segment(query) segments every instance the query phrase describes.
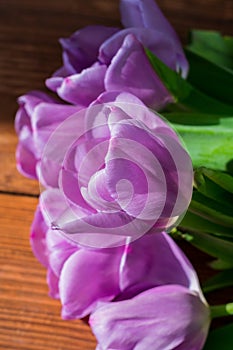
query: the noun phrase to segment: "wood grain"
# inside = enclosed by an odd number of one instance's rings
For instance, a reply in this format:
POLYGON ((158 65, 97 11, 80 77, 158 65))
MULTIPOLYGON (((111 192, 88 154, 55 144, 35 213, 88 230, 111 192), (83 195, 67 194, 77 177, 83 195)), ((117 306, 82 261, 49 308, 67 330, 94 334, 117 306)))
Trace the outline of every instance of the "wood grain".
MULTIPOLYGON (((61 63, 61 51, 57 38, 68 36, 77 29, 89 24, 97 24, 121 26, 117 0, 65 0, 42 0, 38 1, 26 0, 0 0, 0 7, 0 238, 0 349, 23 350, 88 350, 95 349, 95 340, 88 327, 80 321, 63 321, 60 317, 60 303, 47 296, 46 272, 33 256, 29 245, 28 234, 37 200, 34 196, 38 195, 39 191, 37 182, 25 179, 17 172, 15 164, 15 151, 17 140, 14 130, 13 122, 17 107, 16 98, 30 90, 39 89, 45 90, 44 81, 61 63)), ((187 40, 188 31, 192 28, 201 28, 221 30, 224 34, 233 34, 233 0, 157 0, 160 6, 177 31, 183 42, 187 40)), ((202 281, 213 273, 207 267, 210 258, 185 244, 181 246, 187 254, 197 270, 202 281)), ((232 289, 228 289, 221 293, 212 293, 208 299, 212 304, 231 301, 232 289)))
POLYGON ((4 100, 2 104, 3 108, 8 105, 12 112, 12 114, 8 119, 6 115, 3 115, 0 124, 0 163, 1 167, 0 176, 0 192, 4 192, 19 193, 31 195, 39 195, 39 186, 37 181, 30 180, 24 177, 18 172, 16 168, 15 155, 16 146, 18 141, 14 129, 13 121, 15 110, 10 104, 11 100, 8 95, 4 100))
POLYGON ((81 321, 63 321, 60 317, 60 305, 59 301, 51 299, 48 295, 48 291, 46 283, 46 271, 36 260, 31 251, 28 238, 29 234, 29 229, 37 203, 37 199, 19 196, 5 195, 0 195, 0 229, 1 234, 0 257, 0 349, 29 350, 82 350, 84 349, 91 350, 95 349, 95 340, 88 326, 81 321))

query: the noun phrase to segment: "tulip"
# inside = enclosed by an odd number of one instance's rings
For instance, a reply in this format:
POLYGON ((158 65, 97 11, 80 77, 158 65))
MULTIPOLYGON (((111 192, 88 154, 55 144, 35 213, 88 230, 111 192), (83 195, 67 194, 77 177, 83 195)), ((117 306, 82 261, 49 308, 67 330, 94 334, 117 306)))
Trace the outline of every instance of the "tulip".
POLYGON ((56 182, 60 192, 60 201, 64 207, 64 214, 57 218, 49 209, 50 203, 53 199, 53 191, 47 191, 42 194, 43 205, 48 207, 50 222, 75 242, 94 247, 108 247, 122 244, 127 236, 136 239, 152 228, 158 232, 169 229, 174 226, 186 210, 191 199, 193 175, 191 160, 181 144, 177 136, 170 126, 152 112, 139 100, 133 95, 126 93, 119 94, 113 93, 104 93, 91 107, 74 115, 62 124, 53 134, 46 147, 41 164, 41 177, 48 188, 56 182), (55 164, 53 169, 48 165, 55 164))
POLYGON ((46 82, 47 86, 67 102, 87 106, 98 97, 98 95, 106 91, 127 91, 134 94, 150 107, 158 110, 170 103, 174 102, 174 98, 152 68, 143 48, 148 48, 161 60, 172 69, 181 73, 184 78, 188 75, 188 63, 177 35, 156 4, 153 0, 142 1, 138 0, 134 1, 122 0, 120 4, 122 22, 125 28, 121 29, 98 26, 90 26, 77 31, 69 38, 60 40, 63 50, 63 66, 50 78, 46 82))
POLYGON ((184 350, 201 350, 206 340, 210 323, 210 312, 207 304, 201 299, 199 295, 180 285, 164 285, 144 291, 131 299, 117 302, 105 303, 100 303, 97 309, 90 317, 90 324, 99 344, 97 350, 104 350, 110 349, 119 350, 145 350, 149 349, 158 350, 171 350, 175 349, 184 350))
POLYGON ((58 103, 57 101, 46 94, 38 91, 34 91, 22 96, 18 99, 19 109, 17 112, 15 122, 15 127, 19 140, 16 153, 17 165, 18 170, 25 176, 34 179, 38 179, 39 164, 43 153, 44 148, 50 136, 60 123, 73 114, 81 109, 81 106, 70 106, 58 103))

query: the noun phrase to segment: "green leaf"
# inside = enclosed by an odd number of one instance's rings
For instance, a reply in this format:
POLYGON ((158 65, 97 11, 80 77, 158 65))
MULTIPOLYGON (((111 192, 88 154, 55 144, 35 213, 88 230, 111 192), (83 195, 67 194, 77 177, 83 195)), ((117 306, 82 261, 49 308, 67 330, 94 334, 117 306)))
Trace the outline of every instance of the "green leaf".
POLYGON ((231 286, 233 286, 233 269, 229 269, 229 270, 222 271, 217 274, 205 282, 202 287, 204 293, 207 293, 216 290, 231 286))
POLYGON ((220 120, 220 125, 194 125, 196 126, 177 124, 172 124, 174 128, 180 135, 191 157, 193 164, 195 168, 203 166, 213 169, 220 170, 227 170, 227 163, 231 162, 233 158, 233 118, 224 118, 220 120))
POLYGON ((223 103, 206 95, 194 87, 187 81, 183 79, 180 75, 171 69, 167 66, 161 61, 149 50, 145 49, 146 53, 153 68, 164 84, 173 96, 176 104, 170 105, 170 110, 176 111, 179 110, 192 112, 193 111, 211 114, 226 115, 233 115, 233 107, 229 105, 223 103))
POLYGON ((232 212, 233 214, 233 209, 232 202, 229 203, 220 198, 219 199, 221 200, 216 200, 215 198, 211 198, 211 196, 204 195, 204 194, 197 190, 194 190, 193 193, 192 200, 195 204, 195 206, 194 207, 198 209, 199 204, 203 207, 207 207, 207 210, 204 211, 208 213, 208 209, 210 209, 212 214, 212 211, 222 214, 227 217, 226 220, 226 224, 230 223, 230 227, 232 227, 233 229, 233 226, 231 226, 231 222, 233 225, 232 212))
POLYGON ((203 350, 232 350, 233 348, 233 323, 232 323, 228 325, 217 329, 210 332, 203 350))
POLYGON ((233 70, 233 43, 232 38, 228 37, 223 37, 220 33, 216 31, 200 30, 193 30, 191 33, 191 42, 188 46, 189 49, 198 54, 202 56, 216 64, 220 66, 226 67, 233 70))
MULTIPOLYGON (((204 220, 203 222, 197 221, 200 230, 211 229, 211 233, 215 233, 221 235, 218 231, 222 233, 224 227, 228 227, 231 232, 231 236, 233 239, 233 196, 232 191, 233 181, 233 177, 228 174, 204 168, 200 168, 195 171, 194 177, 194 181, 196 189, 194 189, 191 203, 189 209, 190 212, 200 217, 204 220), (216 228, 210 225, 210 223, 215 223, 216 228), (205 222, 209 222, 209 228, 207 223, 205 222), (203 223, 204 227, 200 227, 203 223)), ((210 232, 209 230, 205 232, 210 232)))
POLYGON ((216 125, 220 123, 220 116, 217 115, 197 112, 167 112, 169 113, 163 112, 161 115, 165 117, 165 119, 172 123, 182 124, 187 125, 216 125))
POLYGON ((208 233, 213 234, 222 238, 226 239, 233 238, 233 231, 231 227, 225 227, 221 225, 212 222, 207 219, 202 217, 197 214, 193 213, 190 208, 189 208, 184 217, 179 225, 179 227, 183 230, 190 231, 188 230, 195 231, 199 231, 208 233))
MULTIPOLYGON (((203 205, 204 199, 204 195, 203 197, 203 202, 199 201, 200 196, 199 198, 198 196, 198 200, 192 199, 189 209, 193 212, 204 218, 205 218, 214 223, 227 227, 233 228, 233 217, 227 213, 226 214, 218 209, 220 208, 218 207, 214 207, 213 202, 209 201, 205 201, 203 205)), ((227 208, 223 208, 224 211, 227 208)))
POLYGON ((202 170, 203 174, 214 182, 219 186, 225 190, 233 194, 233 176, 229 175, 231 174, 224 173, 220 171, 213 170, 205 168, 202 168, 202 170))
POLYGON ((212 262, 211 266, 215 268, 233 268, 233 243, 213 236, 203 232, 196 232, 192 231, 194 232, 184 234, 181 236, 194 246, 200 250, 210 255, 211 256, 216 258, 224 262, 224 266, 218 264, 217 263, 215 267, 212 262))
POLYGON ((196 168, 194 175, 194 181, 197 191, 209 198, 225 206, 227 205, 231 211, 231 216, 233 211, 233 194, 231 191, 231 187, 233 187, 233 177, 227 174, 213 170, 208 169, 204 168, 196 168), (230 191, 227 189, 230 188, 230 191))
POLYGON ((209 262, 209 266, 216 270, 224 270, 231 269, 233 268, 233 264, 232 262, 221 259, 216 259, 218 260, 215 260, 210 263, 209 262))
POLYGON ((186 55, 190 65, 188 80, 191 84, 204 93, 225 103, 233 106, 233 71, 220 66, 210 61, 189 49, 186 49, 186 55))

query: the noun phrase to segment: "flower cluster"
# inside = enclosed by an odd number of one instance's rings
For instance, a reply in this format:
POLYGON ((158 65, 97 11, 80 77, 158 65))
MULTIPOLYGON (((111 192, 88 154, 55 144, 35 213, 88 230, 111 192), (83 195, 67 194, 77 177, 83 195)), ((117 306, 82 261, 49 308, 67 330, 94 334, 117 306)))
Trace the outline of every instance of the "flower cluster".
POLYGON ((191 160, 175 132, 155 111, 173 101, 172 96, 151 66, 145 52, 145 47, 155 54, 168 66, 187 77, 188 64, 176 34, 152 0, 121 0, 121 13, 124 29, 90 26, 76 32, 70 38, 61 40, 63 51, 63 65, 45 84, 61 98, 53 98, 42 92, 34 91, 19 98, 19 108, 16 118, 16 129, 19 139, 17 154, 18 169, 23 175, 40 180, 43 190, 31 229, 31 243, 34 254, 47 269, 47 278, 51 297, 61 299, 63 319, 75 319, 90 316, 89 322, 98 342, 97 350, 113 349, 126 350, 166 349, 201 350, 207 336, 210 320, 209 308, 202 294, 195 271, 187 259, 166 232, 176 225, 187 209, 191 198, 193 177, 191 160))
MULTIPOLYGON (((194 350, 201 349, 207 336, 210 320, 210 314, 208 306, 202 294, 196 273, 190 263, 168 234, 150 232, 133 242, 126 243, 122 246, 102 249, 89 249, 73 243, 64 236, 61 232, 52 230, 45 222, 40 204, 36 212, 31 233, 31 242, 34 254, 47 269, 47 278, 51 297, 60 298, 62 305, 62 318, 67 319, 81 318, 91 314, 89 322, 99 344, 97 349, 173 349, 177 348, 194 350)), ((52 209, 56 211, 56 204, 54 200, 52 209)))

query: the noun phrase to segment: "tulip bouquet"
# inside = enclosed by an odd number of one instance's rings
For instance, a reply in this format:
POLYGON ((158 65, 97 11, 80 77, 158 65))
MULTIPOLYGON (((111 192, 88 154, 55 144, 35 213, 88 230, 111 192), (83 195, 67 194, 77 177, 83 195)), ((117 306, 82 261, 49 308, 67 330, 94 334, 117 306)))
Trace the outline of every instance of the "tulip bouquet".
POLYGON ((175 32, 153 0, 120 0, 120 9, 123 28, 91 26, 78 30, 68 38, 60 40, 63 51, 63 65, 46 81, 46 85, 54 94, 34 91, 20 97, 15 124, 19 140, 16 154, 18 170, 25 176, 39 180, 41 187, 39 202, 31 229, 30 241, 35 256, 46 268, 50 295, 61 300, 63 319, 76 319, 88 317, 90 326, 98 341, 97 350, 201 350, 232 349, 233 345, 233 323, 209 333, 212 318, 233 315, 233 304, 209 306, 204 296, 208 291, 233 285, 233 240, 232 236, 233 182, 232 160, 233 148, 232 59, 233 39, 210 31, 193 31, 189 45, 184 50, 175 32), (195 270, 175 241, 183 239, 215 258, 210 265, 219 272, 201 287, 195 270))

